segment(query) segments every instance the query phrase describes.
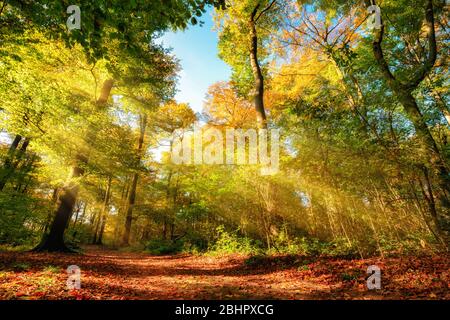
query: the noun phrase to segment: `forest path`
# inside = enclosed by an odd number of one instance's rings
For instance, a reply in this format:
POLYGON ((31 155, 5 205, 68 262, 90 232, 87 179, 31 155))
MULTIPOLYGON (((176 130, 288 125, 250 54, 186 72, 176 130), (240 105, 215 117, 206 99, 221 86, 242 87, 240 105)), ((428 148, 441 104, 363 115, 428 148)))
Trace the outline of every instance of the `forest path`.
POLYGON ((214 257, 183 255, 167 256, 154 256, 142 253, 128 253, 103 249, 96 247, 87 247, 84 255, 36 253, 0 253, 0 299, 178 299, 329 299, 430 298, 449 299, 449 272, 450 260, 449 256, 441 256, 413 258, 365 259, 352 260, 332 258, 289 257, 279 257, 267 258, 254 263, 246 263, 245 257, 238 256, 214 257), (369 291, 366 286, 366 268, 374 263, 383 270, 382 290, 369 291), (78 265, 81 269, 81 290, 71 291, 66 288, 67 273, 65 271, 69 265, 78 265))

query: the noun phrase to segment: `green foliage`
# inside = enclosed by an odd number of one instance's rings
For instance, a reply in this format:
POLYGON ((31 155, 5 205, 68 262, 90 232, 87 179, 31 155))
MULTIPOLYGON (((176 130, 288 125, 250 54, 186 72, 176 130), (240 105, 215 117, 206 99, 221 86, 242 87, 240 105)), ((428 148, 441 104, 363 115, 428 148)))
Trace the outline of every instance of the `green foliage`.
POLYGON ((273 35, 272 31, 280 24, 280 4, 277 3, 269 8, 271 1, 267 0, 259 1, 252 0, 236 1, 228 1, 227 10, 216 10, 215 13, 216 26, 219 31, 219 42, 218 47, 219 53, 219 57, 232 67, 232 80, 236 87, 240 95, 247 97, 250 95, 254 80, 251 67, 249 47, 251 42, 250 35, 250 28, 248 22, 253 11, 257 8, 255 19, 259 16, 259 20, 255 21, 258 35, 258 59, 265 75, 268 76, 266 65, 269 63, 269 58, 270 54, 269 47, 273 35))
POLYGON ((12 192, 0 192, 0 244, 8 244, 14 246, 27 245, 35 243, 40 234, 39 228, 43 220, 49 209, 46 202, 34 198, 28 195, 12 192))
POLYGON ((145 249, 148 252, 155 255, 164 255, 175 254, 181 252, 183 248, 183 242, 181 241, 162 240, 156 239, 157 240, 152 240, 147 243, 145 249))
POLYGON ((12 265, 15 270, 20 271, 25 271, 29 269, 31 267, 30 264, 24 263, 17 262, 19 263, 15 263, 12 265))
POLYGON ((182 0, 148 1, 142 0, 124 1, 116 0, 107 2, 103 1, 83 0, 77 3, 82 13, 82 22, 81 29, 67 32, 66 22, 69 16, 66 12, 67 8, 65 3, 59 1, 37 0, 32 2, 16 1, 9 1, 0 18, 0 28, 6 28, 7 24, 20 18, 25 19, 27 23, 16 26, 20 31, 20 27, 33 27, 45 32, 46 36, 53 39, 60 38, 64 40, 67 46, 72 47, 77 43, 83 47, 91 62, 109 56, 111 52, 109 46, 113 42, 118 42, 119 46, 130 55, 138 54, 141 48, 139 44, 151 42, 155 34, 171 28, 176 29, 185 29, 189 22, 196 24, 197 20, 193 16, 201 16, 205 11, 205 6, 213 4, 218 6, 221 2, 206 0, 182 0))
MULTIPOLYGON (((59 191, 68 181, 78 187, 77 211, 69 222, 65 237, 71 247, 91 243, 104 220, 104 242, 120 248, 126 217, 132 210, 130 246, 125 249, 161 255, 182 252, 233 254, 258 255, 358 256, 426 251, 445 244, 444 234, 450 222, 436 219, 448 212, 445 191, 429 149, 423 147, 418 129, 429 129, 445 168, 449 164, 448 123, 448 67, 445 55, 447 46, 443 4, 434 1, 439 52, 438 61, 428 76, 413 92, 422 125, 418 127, 377 65, 373 52, 373 33, 361 27, 354 31, 352 18, 361 23, 366 17, 366 8, 356 1, 276 1, 261 0, 227 1, 228 7, 223 11, 224 1, 184 0, 156 1, 81 1, 83 30, 66 32, 64 3, 41 0, 37 1, 9 1, 0 16, 0 127, 2 131, 0 151, 0 246, 7 249, 22 248, 35 244, 51 222, 59 191), (253 127, 251 91, 255 86, 249 52, 252 12, 257 16, 258 54, 265 78, 265 102, 270 127, 282 131, 280 173, 270 177, 262 176, 256 166, 175 166, 164 152, 159 162, 155 157, 161 146, 173 146, 174 133, 187 137, 199 118, 188 104, 174 101, 179 68, 177 59, 155 41, 161 32, 199 23, 207 5, 222 4, 215 13, 219 38, 219 56, 232 67, 233 74, 226 91, 219 84, 212 87, 210 101, 221 101, 221 109, 210 111, 206 125, 226 130, 231 122, 236 126, 253 127), (114 87, 105 104, 97 102, 104 81, 114 79, 114 87), (75 178, 66 179, 73 165, 83 172, 75 178), (8 150, 14 137, 21 137, 16 150, 8 150), (108 197, 105 182, 113 181, 108 197), (149 119, 143 132, 139 130, 145 118, 149 119)), ((381 4, 386 27, 383 49, 392 73, 406 84, 427 56, 423 7, 425 0, 414 6, 405 1, 386 0, 381 4)), ((342 276, 350 281, 353 275, 342 276)))
POLYGON ((254 241, 246 237, 240 237, 237 232, 227 232, 223 225, 216 228, 217 239, 211 247, 208 253, 213 255, 234 254, 234 253, 241 254, 250 254, 258 252, 259 250, 254 241))
POLYGON ((52 273, 57 274, 61 272, 61 268, 57 266, 50 265, 43 267, 43 271, 47 273, 52 273))

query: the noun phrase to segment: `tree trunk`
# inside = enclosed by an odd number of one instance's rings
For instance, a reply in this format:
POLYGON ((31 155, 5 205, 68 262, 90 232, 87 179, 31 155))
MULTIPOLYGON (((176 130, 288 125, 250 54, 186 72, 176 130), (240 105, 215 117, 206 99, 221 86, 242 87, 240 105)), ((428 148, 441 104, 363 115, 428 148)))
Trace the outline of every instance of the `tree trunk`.
POLYGON ((450 205, 448 195, 450 195, 450 179, 449 172, 446 166, 445 161, 441 158, 440 151, 423 117, 415 99, 410 92, 399 92, 397 95, 414 127, 422 147, 424 150, 428 161, 436 172, 438 177, 438 181, 441 191, 436 194, 443 209, 437 214, 437 230, 440 236, 447 239, 449 238, 450 228, 447 221, 450 221, 450 205))
POLYGON ((250 32, 250 60, 255 83, 254 94, 254 99, 255 107, 257 114, 258 127, 261 129, 266 129, 267 127, 266 115, 264 105, 264 79, 259 62, 258 57, 258 35, 256 27, 258 20, 272 8, 276 4, 277 0, 272 0, 264 9, 260 10, 261 3, 258 1, 251 14, 248 23, 249 28, 250 32))
MULTIPOLYGON (((109 175, 107 187, 106 189, 104 201, 101 214, 100 223, 99 221, 100 229, 98 235, 94 242, 94 244, 101 245, 102 243, 103 235, 106 223, 109 204, 111 188, 112 177, 110 176, 109 175)), ((97 231, 96 234, 97 236, 97 231)))
POLYGON ((103 245, 103 236, 106 224, 106 216, 104 216, 102 222, 98 237, 97 242, 96 244, 99 245, 103 245))
POLYGON ((75 228, 78 220, 81 209, 81 203, 79 202, 77 206, 75 217, 73 224, 73 228, 75 228))
MULTIPOLYGON (((63 188, 60 194, 58 207, 54 215, 55 217, 51 225, 49 234, 42 241, 33 251, 43 251, 56 252, 54 251, 70 252, 71 250, 66 247, 64 243, 64 232, 71 217, 73 208, 75 204, 79 188, 78 184, 74 183, 70 183, 63 188)), ((71 177, 78 177, 83 174, 83 170, 75 166, 72 170, 71 177)))
MULTIPOLYGON (((51 222, 52 222, 52 213, 54 212, 49 211, 46 218, 45 224, 43 227, 43 232, 44 236, 46 234, 51 222)), ((51 202, 52 202, 52 207, 55 207, 56 204, 58 199, 59 191, 60 191, 58 187, 56 187, 53 191, 51 202)))
POLYGON ((75 220, 73 222, 72 228, 75 228, 77 226, 78 218, 80 217, 81 207, 81 202, 78 202, 77 210, 75 216, 75 220))
POLYGON ((258 57, 258 36, 256 28, 256 23, 254 20, 255 16, 253 14, 249 22, 250 34, 250 59, 254 80, 254 103, 257 115, 258 127, 261 128, 267 128, 266 115, 264 105, 264 79, 259 62, 258 57))
MULTIPOLYGON (((426 153, 429 157, 430 162, 438 171, 440 178, 440 185, 444 193, 450 194, 450 179, 448 170, 440 155, 440 151, 426 123, 414 97, 410 92, 401 91, 397 95, 414 127, 417 135, 426 153)), ((448 204, 448 199, 444 198, 441 202, 448 204)))
POLYGON ((102 222, 102 215, 101 211, 98 215, 97 221, 96 221, 93 234, 92 242, 90 243, 95 244, 97 243, 97 236, 100 226, 102 222))
MULTIPOLYGON (((79 186, 78 182, 76 180, 84 175, 84 168, 88 162, 87 150, 83 152, 79 152, 75 159, 75 163, 71 171, 68 182, 60 194, 58 207, 55 213, 55 217, 51 226, 48 237, 44 237, 39 245, 32 250, 37 251, 43 251, 56 252, 60 251, 64 252, 68 252, 72 251, 64 245, 64 233, 72 214, 73 209, 78 196, 79 186)), ((98 112, 106 107, 113 85, 113 80, 106 80, 103 85, 102 92, 96 104, 98 112)), ((95 134, 95 130, 93 127, 89 127, 87 133, 87 142, 94 140, 95 134)))
POLYGON ((426 155, 428 164, 432 166, 433 170, 437 173, 440 189, 437 195, 442 206, 442 213, 439 215, 440 219, 441 229, 446 231, 447 235, 441 235, 447 238, 450 233, 450 227, 448 223, 450 219, 450 204, 448 198, 450 194, 450 182, 449 171, 447 167, 447 160, 444 153, 441 153, 429 128, 412 93, 431 72, 436 62, 437 56, 437 45, 435 29, 435 24, 433 4, 433 0, 427 0, 425 10, 425 23, 427 31, 428 45, 428 54, 426 60, 422 63, 417 65, 413 72, 408 78, 408 82, 401 81, 391 72, 388 61, 385 58, 382 46, 385 29, 384 23, 375 31, 373 45, 373 52, 376 60, 386 82, 404 108, 409 120, 413 123, 417 137, 426 155))
MULTIPOLYGON (((127 207, 127 211, 125 223, 125 228, 124 233, 122 239, 122 245, 129 245, 130 235, 133 216, 132 216, 135 203, 136 195, 137 184, 139 176, 138 171, 133 174, 132 182, 128 197, 127 207)), ((136 165, 138 166, 141 160, 144 142, 145 133, 147 122, 147 116, 142 114, 140 116, 140 134, 138 144, 138 148, 137 152, 138 156, 136 160, 136 165)))
POLYGON ((16 135, 9 148, 5 161, 4 160, 3 172, 0 177, 0 190, 1 192, 4 188, 10 176, 13 174, 14 170, 14 166, 13 164, 16 152, 17 149, 19 144, 22 139, 22 136, 18 135, 16 135))

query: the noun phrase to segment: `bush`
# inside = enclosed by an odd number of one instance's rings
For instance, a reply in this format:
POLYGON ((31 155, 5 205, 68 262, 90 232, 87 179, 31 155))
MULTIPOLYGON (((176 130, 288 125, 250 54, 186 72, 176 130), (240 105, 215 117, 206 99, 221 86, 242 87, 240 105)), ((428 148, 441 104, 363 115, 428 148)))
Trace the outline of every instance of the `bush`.
POLYGON ((260 250, 254 241, 248 238, 244 237, 239 237, 237 232, 232 233, 225 231, 224 226, 219 226, 216 230, 218 237, 214 245, 210 248, 209 253, 214 254, 231 254, 235 253, 242 254, 251 254, 258 253, 260 250))
POLYGON ((145 250, 150 253, 156 255, 167 255, 179 253, 183 250, 183 245, 185 244, 181 241, 174 241, 168 240, 154 239, 156 240, 151 240, 146 244, 146 248, 145 250))
POLYGON ((48 211, 48 202, 33 199, 27 195, 12 191, 10 192, 4 191, 0 193, 0 244, 7 244, 11 246, 16 246, 31 245, 37 241, 40 236, 40 232, 39 229, 42 224, 43 218, 46 217, 48 211))
POLYGON ((342 256, 350 256, 358 254, 356 243, 349 243, 347 239, 339 238, 329 242, 322 241, 316 238, 299 237, 289 241, 281 234, 274 242, 274 247, 266 252, 269 254, 275 254, 304 255, 310 255, 315 256, 319 255, 342 256))

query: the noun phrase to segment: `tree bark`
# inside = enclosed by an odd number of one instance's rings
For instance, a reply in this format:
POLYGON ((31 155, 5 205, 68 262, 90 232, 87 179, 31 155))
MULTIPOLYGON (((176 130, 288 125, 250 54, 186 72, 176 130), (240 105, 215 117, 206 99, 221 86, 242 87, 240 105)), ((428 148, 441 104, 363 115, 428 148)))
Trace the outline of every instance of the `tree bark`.
POLYGON ((250 19, 248 23, 250 31, 250 59, 254 80, 254 93, 253 91, 255 109, 257 114, 258 128, 267 128, 267 122, 264 104, 264 77, 260 65, 258 58, 258 34, 256 29, 256 25, 257 19, 255 18, 258 11, 259 5, 254 9, 251 15, 250 19))
MULTIPOLYGON (((79 184, 76 180, 84 175, 86 169, 84 169, 88 162, 88 151, 80 151, 77 155, 67 183, 60 193, 58 207, 54 215, 54 219, 49 232, 48 236, 43 238, 41 242, 33 251, 66 252, 72 252, 64 243, 64 233, 72 214, 79 190, 79 184)), ((105 80, 100 96, 96 103, 97 111, 100 111, 106 107, 113 85, 113 80, 105 80)), ((88 127, 86 140, 89 142, 95 139, 95 131, 93 127, 88 127)))
POLYGON ((448 198, 450 194, 450 178, 445 157, 440 151, 438 146, 428 126, 412 93, 429 74, 433 68, 437 58, 437 44, 435 32, 435 26, 433 4, 433 0, 428 0, 425 9, 425 23, 427 28, 428 48, 428 55, 425 62, 417 66, 416 70, 409 78, 407 82, 399 80, 391 71, 382 49, 385 27, 383 23, 380 29, 375 32, 373 47, 374 56, 388 85, 403 106, 406 113, 413 125, 418 139, 427 157, 427 161, 437 174, 439 185, 441 190, 437 195, 442 207, 442 211, 439 216, 442 223, 441 228, 450 234, 450 226, 444 222, 450 220, 450 204, 448 198))
MULTIPOLYGON (((19 144, 22 139, 22 136, 18 135, 16 135, 9 148, 3 167, 3 172, 1 176, 0 177, 0 191, 2 191, 10 177, 13 173, 15 168, 14 169, 14 164, 13 164, 16 152, 19 144)), ((27 142, 26 147, 28 144, 27 142)))
MULTIPOLYGON (((399 91, 397 95, 414 127, 417 135, 426 152, 429 156, 430 162, 438 172, 440 177, 440 187, 448 194, 450 194, 450 185, 449 174, 445 164, 440 155, 440 151, 428 127, 413 95, 407 91, 399 91)), ((444 202, 448 202, 447 198, 444 202)))
MULTIPOLYGON (((124 233, 122 239, 122 245, 129 245, 131 229, 133 217, 133 209, 135 204, 137 184, 139 176, 137 170, 133 175, 132 181, 128 197, 127 206, 127 212, 126 216, 124 233)), ((141 160, 144 142, 145 132, 147 124, 147 115, 141 113, 140 118, 140 133, 137 152, 138 156, 136 160, 136 164, 138 167, 141 160)))
POLYGON ((109 176, 103 205, 99 223, 100 227, 100 229, 97 236, 97 230, 96 233, 96 238, 94 238, 94 244, 101 245, 102 245, 103 235, 106 224, 107 217, 109 206, 110 195, 111 189, 112 178, 113 177, 109 176))

